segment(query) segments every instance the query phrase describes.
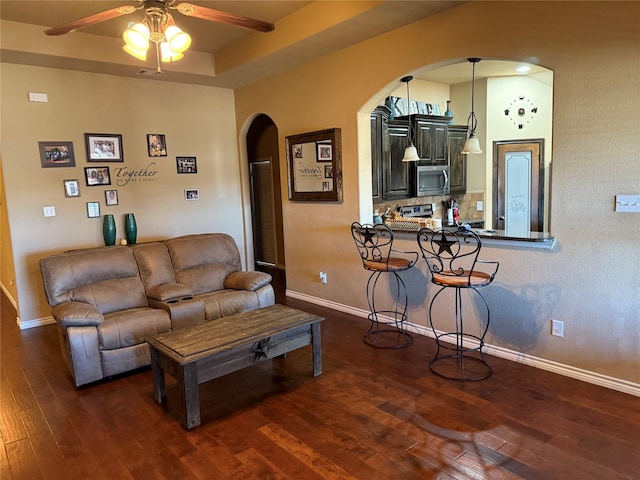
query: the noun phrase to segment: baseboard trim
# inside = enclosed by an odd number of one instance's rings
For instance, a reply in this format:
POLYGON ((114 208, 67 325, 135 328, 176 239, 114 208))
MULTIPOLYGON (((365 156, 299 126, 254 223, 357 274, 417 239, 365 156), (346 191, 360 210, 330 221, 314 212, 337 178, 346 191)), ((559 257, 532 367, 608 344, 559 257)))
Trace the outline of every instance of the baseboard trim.
POLYGON ((28 321, 21 322, 19 319, 17 321, 18 327, 22 330, 38 327, 55 323, 54 317, 48 316, 50 317, 45 317, 28 321))
MULTIPOLYGON (((635 396, 640 398, 640 384, 608 376, 541 358, 498 346, 485 344, 485 353, 508 360, 548 371, 635 396)), ((289 297, 363 318, 368 318, 368 311, 341 304, 287 289, 285 295, 289 297)), ((413 333, 434 338, 434 333, 430 328, 412 323, 406 322, 406 329, 413 333)))

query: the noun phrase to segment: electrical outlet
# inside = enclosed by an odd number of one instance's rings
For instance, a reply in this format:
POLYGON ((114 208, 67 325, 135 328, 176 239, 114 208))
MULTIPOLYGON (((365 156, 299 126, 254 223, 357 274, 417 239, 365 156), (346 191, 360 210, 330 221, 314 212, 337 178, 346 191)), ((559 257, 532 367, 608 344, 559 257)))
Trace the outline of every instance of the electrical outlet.
POLYGON ((321 271, 319 274, 319 277, 322 284, 326 284, 327 282, 327 275, 326 273, 321 271))
POLYGON ((56 216, 55 207, 53 206, 47 206, 43 207, 43 212, 45 217, 52 217, 56 216))
POLYGON ((555 336, 564 337, 564 324, 562 321, 558 320, 551 320, 551 335, 555 336))

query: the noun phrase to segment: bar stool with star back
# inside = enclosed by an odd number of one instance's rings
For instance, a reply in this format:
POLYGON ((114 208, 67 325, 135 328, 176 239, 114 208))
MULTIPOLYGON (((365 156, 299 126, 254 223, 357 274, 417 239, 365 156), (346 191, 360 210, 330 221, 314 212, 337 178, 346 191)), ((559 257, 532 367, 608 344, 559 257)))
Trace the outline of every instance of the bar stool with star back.
POLYGON ((389 349, 407 347, 413 343, 413 337, 405 329, 404 323, 407 319, 408 298, 405 284, 399 273, 414 267, 419 257, 418 252, 407 252, 399 250, 393 248, 393 232, 386 224, 361 224, 355 221, 351 226, 351 232, 362 261, 365 270, 371 271, 367 284, 367 298, 370 311, 368 317, 371 323, 369 329, 364 335, 363 341, 370 346, 389 349), (387 274, 389 279, 389 294, 392 299, 384 301, 384 306, 380 305, 382 298, 377 300, 377 291, 382 285, 378 283, 383 274, 387 274))
POLYGON ((479 289, 492 283, 499 267, 499 262, 478 259, 481 248, 481 240, 475 232, 462 228, 453 231, 445 229, 435 231, 428 228, 422 228, 417 235, 418 244, 431 276, 431 282, 441 288, 434 294, 429 307, 429 322, 434 334, 437 346, 437 351, 429 366, 432 372, 447 379, 472 381, 485 379, 493 373, 483 354, 484 340, 490 324, 490 309, 479 289), (455 289, 455 331, 444 332, 437 330, 435 325, 441 323, 434 319, 434 304, 441 294, 448 289, 455 289), (463 290, 474 291, 480 301, 475 302, 479 325, 470 334, 465 329, 463 314, 463 290))

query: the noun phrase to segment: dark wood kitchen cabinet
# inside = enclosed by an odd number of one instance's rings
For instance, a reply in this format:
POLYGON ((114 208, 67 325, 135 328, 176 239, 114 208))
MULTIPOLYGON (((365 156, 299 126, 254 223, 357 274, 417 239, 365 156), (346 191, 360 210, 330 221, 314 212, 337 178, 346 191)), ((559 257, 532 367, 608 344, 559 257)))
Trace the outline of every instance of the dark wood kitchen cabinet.
POLYGON ((445 117, 425 115, 412 115, 412 120, 415 132, 415 144, 420 158, 419 165, 446 165, 448 162, 448 141, 447 143, 449 117, 445 117))
POLYGON ((449 125, 447 138, 450 170, 450 188, 451 194, 462 194, 466 193, 467 179, 467 155, 461 153, 465 143, 467 135, 467 127, 463 125, 449 125))
POLYGON ((388 141, 388 123, 390 114, 390 110, 384 106, 380 106, 373 111, 370 117, 371 125, 371 157, 372 179, 372 195, 373 203, 378 203, 383 201, 383 169, 384 159, 388 157, 389 142, 388 141))
POLYGON ((394 120, 389 120, 388 125, 388 131, 389 151, 388 158, 383 163, 383 198, 385 201, 403 199, 411 197, 411 180, 415 162, 403 162, 404 152, 407 146, 408 125, 406 121, 394 120))
POLYGON ((406 121, 390 120, 390 110, 385 106, 380 106, 373 111, 370 118, 371 124, 371 150, 372 172, 372 191, 373 203, 410 198, 411 194, 411 179, 413 164, 402 162, 407 142, 408 125, 406 121))

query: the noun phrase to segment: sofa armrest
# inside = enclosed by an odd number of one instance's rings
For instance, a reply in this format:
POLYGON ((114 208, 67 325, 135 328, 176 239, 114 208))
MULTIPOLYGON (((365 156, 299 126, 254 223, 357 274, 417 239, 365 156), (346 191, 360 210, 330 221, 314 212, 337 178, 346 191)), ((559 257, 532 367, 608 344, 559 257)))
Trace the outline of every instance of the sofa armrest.
POLYGON ((90 304, 81 302, 64 302, 53 307, 52 314, 55 320, 61 325, 66 328, 70 327, 91 326, 98 326, 104 322, 104 318, 101 312, 94 306, 90 304))
POLYGON ((254 291, 270 283, 272 279, 271 275, 263 272, 255 271, 248 272, 242 271, 237 271, 228 275, 224 281, 224 287, 230 289, 254 291))
POLYGON ((163 302, 165 302, 174 299, 193 295, 193 292, 187 286, 177 283, 166 283, 151 288, 146 292, 147 298, 163 302))

